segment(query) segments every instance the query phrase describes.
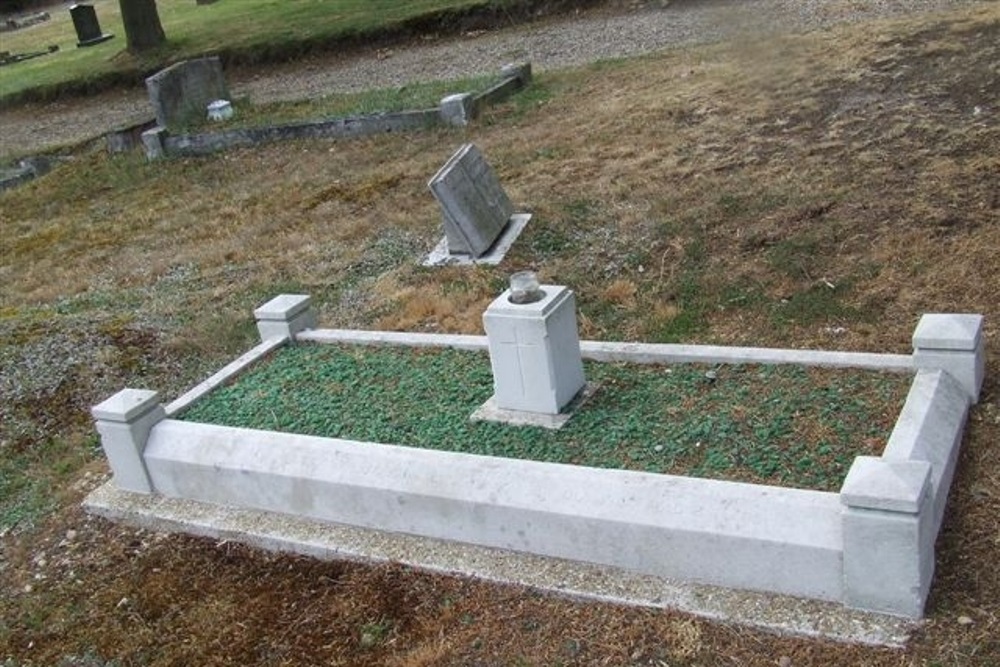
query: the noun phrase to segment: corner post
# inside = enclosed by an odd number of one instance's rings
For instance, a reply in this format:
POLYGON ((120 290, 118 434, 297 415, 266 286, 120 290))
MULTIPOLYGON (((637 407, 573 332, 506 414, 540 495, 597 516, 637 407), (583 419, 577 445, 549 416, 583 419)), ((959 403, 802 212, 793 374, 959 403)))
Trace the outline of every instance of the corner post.
POLYGON ((978 314, 925 314, 921 318, 913 334, 914 363, 918 370, 941 370, 949 373, 969 396, 972 404, 977 404, 985 372, 986 357, 983 330, 983 316, 978 314))
POLYGON ((886 461, 877 457, 860 456, 855 459, 839 495, 843 506, 843 603, 849 607, 913 618, 922 617, 934 569, 934 528, 931 487, 931 465, 923 461, 886 461))
POLYGON ((166 153, 165 141, 167 134, 167 128, 158 125, 141 133, 141 139, 146 155, 147 161, 151 162, 166 158, 166 153))
POLYGON ((150 432, 154 426, 166 417, 163 406, 159 402, 159 393, 154 391, 126 388, 91 409, 104 451, 113 472, 115 485, 125 490, 143 493, 152 493, 154 489, 148 474, 143 455, 150 432))
POLYGON ((459 93, 446 96, 440 101, 439 110, 441 119, 447 124, 453 126, 466 126, 478 116, 478 110, 474 96, 468 93, 459 93))
POLYGON ((532 82, 532 71, 530 62, 524 62, 522 63, 511 63, 504 65, 501 69, 501 76, 504 78, 515 78, 519 80, 521 87, 526 87, 532 82))
POLYGON ((307 295, 284 294, 276 297, 254 310, 258 330, 262 341, 284 337, 291 339, 298 333, 307 329, 316 328, 316 316, 311 307, 311 297, 307 295))

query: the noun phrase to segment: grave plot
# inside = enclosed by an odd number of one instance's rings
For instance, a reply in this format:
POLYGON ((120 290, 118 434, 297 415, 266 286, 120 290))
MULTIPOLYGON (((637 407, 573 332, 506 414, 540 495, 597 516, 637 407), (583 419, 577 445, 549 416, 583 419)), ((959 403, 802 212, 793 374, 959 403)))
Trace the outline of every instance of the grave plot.
MULTIPOLYGON (((283 295, 256 310, 262 344, 169 405, 161 405, 155 392, 128 388, 92 409, 115 478, 87 502, 92 510, 112 517, 125 515, 106 494, 172 498, 230 508, 264 510, 294 517, 585 562, 663 578, 838 603, 850 608, 919 619, 934 575, 934 541, 940 527, 969 405, 978 399, 984 367, 981 315, 925 314, 914 332, 914 354, 898 355, 621 343, 582 342, 550 353, 593 360, 653 364, 773 364, 896 371, 909 376, 909 392, 883 448, 854 458, 837 492, 500 457, 382 443, 375 428, 351 439, 202 423, 177 418, 253 364, 290 343, 332 343, 488 350, 496 368, 496 345, 505 341, 487 326, 487 337, 317 330, 308 296, 283 295)), ((512 329, 538 327, 529 309, 542 301, 518 304, 509 291, 500 296, 512 329)), ((567 404, 557 400, 554 405, 524 406, 550 417, 564 412, 567 404)), ((588 403, 572 415, 565 433, 572 434, 574 421, 585 426, 588 403)), ((322 380, 334 394, 352 389, 334 376, 322 380)), ((542 360, 556 374, 572 373, 576 364, 555 364, 542 360)), ((567 288, 542 284, 540 291, 553 295, 567 288)), ((285 413, 288 407, 272 403, 261 410, 285 413)), ((503 380, 494 372, 494 393, 499 394, 503 380)), ((452 437, 443 429, 429 436, 440 440, 452 437)), ((489 424, 496 428, 519 429, 523 426, 489 424)))
MULTIPOLYGON (((147 157, 151 161, 173 156, 205 155, 229 148, 278 141, 323 138, 348 138, 445 126, 464 126, 473 121, 487 106, 499 103, 527 87, 532 79, 530 63, 510 64, 501 68, 499 79, 477 93, 458 93, 446 95, 434 108, 410 109, 344 117, 315 119, 298 122, 225 128, 206 131, 199 129, 198 120, 211 116, 221 119, 238 118, 240 113, 215 114, 209 105, 226 107, 228 92, 218 57, 179 62, 145 80, 158 124, 142 131, 141 138, 147 157)), ((116 136, 136 132, 137 125, 108 135, 109 147, 130 146, 116 136)))

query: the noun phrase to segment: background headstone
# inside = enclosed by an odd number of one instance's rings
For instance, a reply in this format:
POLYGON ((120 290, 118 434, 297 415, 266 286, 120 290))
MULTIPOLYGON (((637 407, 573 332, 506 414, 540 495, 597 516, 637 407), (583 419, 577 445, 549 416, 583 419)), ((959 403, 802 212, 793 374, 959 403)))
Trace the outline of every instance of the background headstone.
POLYGON ((229 98, 221 62, 217 56, 179 62, 161 71, 146 79, 146 84, 151 104, 155 113, 158 125, 168 128, 182 126, 205 117, 207 105, 212 101, 229 98))
POLYGON ((429 182, 429 187, 441 206, 449 252, 453 254, 465 254, 477 257, 486 252, 496 240, 514 212, 514 207, 503 190, 493 170, 473 144, 466 144, 458 150, 429 182))
POLYGON ((78 39, 78 47, 85 47, 95 45, 113 38, 113 34, 103 34, 100 27, 94 7, 86 4, 75 4, 70 7, 71 16, 78 39))

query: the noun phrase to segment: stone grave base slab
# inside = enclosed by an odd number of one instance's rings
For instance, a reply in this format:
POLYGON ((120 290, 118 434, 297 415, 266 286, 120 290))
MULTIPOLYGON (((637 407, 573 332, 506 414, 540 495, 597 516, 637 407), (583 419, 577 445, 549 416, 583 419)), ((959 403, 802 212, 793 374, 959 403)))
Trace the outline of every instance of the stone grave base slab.
POLYGON ((893 616, 848 609, 839 604, 765 593, 732 590, 631 572, 624 569, 398 533, 375 530, 250 509, 240 509, 189 500, 124 491, 110 481, 93 491, 83 503, 89 513, 149 530, 187 534, 244 544, 256 548, 317 558, 372 563, 398 563, 419 570, 478 579, 505 585, 519 586, 572 598, 675 610, 718 621, 785 634, 872 645, 903 647, 920 623, 893 616))
POLYGON ((508 222, 497 239, 487 252, 477 258, 469 255, 453 255, 449 253, 447 240, 445 236, 423 261, 423 266, 443 266, 454 265, 461 266, 482 264, 487 265, 497 265, 503 260, 506 254, 531 219, 531 214, 523 213, 516 213, 509 218, 508 222))
POLYGON ((493 395, 469 417, 471 421, 490 421, 515 426, 533 426, 556 430, 561 429, 578 409, 588 401, 599 389, 599 384, 588 382, 565 408, 557 414, 551 414, 498 408, 493 395))

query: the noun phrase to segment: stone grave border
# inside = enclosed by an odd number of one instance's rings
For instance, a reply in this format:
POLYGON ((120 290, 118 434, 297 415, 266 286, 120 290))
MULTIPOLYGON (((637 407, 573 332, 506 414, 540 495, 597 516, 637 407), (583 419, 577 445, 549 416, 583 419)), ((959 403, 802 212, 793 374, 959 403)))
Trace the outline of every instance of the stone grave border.
MULTIPOLYGON (((141 132, 141 140, 149 161, 178 156, 200 156, 235 147, 246 147, 268 142, 311 139, 350 138, 397 132, 421 130, 444 126, 464 126, 476 118, 487 106, 500 103, 528 86, 532 78, 530 63, 510 64, 501 68, 500 81, 477 94, 461 93, 445 96, 438 107, 419 110, 408 110, 367 115, 225 130, 195 134, 172 134, 164 127, 157 125, 141 132)), ((109 149, 113 151, 131 146, 128 136, 139 126, 134 126, 110 133, 108 137, 109 149)))
POLYGON ((0 21, 0 33, 14 31, 33 26, 33 25, 50 20, 51 16, 48 12, 42 11, 19 16, 10 17, 3 21, 0 21))
POLYGON ((15 167, 7 168, 0 168, 0 192, 14 188, 46 174, 57 164, 72 159, 64 157, 53 157, 41 155, 22 158, 15 167))
MULTIPOLYGON (((283 345, 336 343, 487 350, 486 336, 313 329, 317 320, 307 295, 281 295, 255 311, 261 343, 171 403, 160 405, 157 392, 127 388, 92 409, 114 477, 84 502, 89 511, 111 518, 330 557, 365 557, 349 544, 341 547, 320 536, 344 530, 374 531, 382 544, 416 536, 477 549, 525 552, 530 558, 565 559, 654 579, 660 585, 705 585, 794 598, 800 603, 826 605, 817 617, 793 620, 804 633, 838 636, 825 619, 832 608, 914 621, 922 616, 934 569, 934 542, 940 528, 969 409, 978 398, 985 366, 982 315, 924 314, 913 335, 913 355, 685 345, 581 341, 582 356, 591 360, 642 363, 739 363, 796 364, 912 373, 914 381, 881 457, 857 456, 839 493, 518 460, 188 422, 173 418, 198 400, 283 345), (263 511, 262 523, 270 513, 313 523, 307 539, 281 538, 268 531, 243 533, 247 520, 212 527, 206 515, 263 511), (187 521, 169 503, 187 503, 195 509, 187 521)), ((878 633, 861 641, 898 644, 898 625, 893 640, 878 633)), ((376 550, 374 558, 400 560, 398 552, 376 550)), ((412 554, 401 559, 422 565, 412 554)))

